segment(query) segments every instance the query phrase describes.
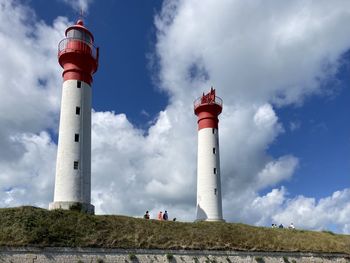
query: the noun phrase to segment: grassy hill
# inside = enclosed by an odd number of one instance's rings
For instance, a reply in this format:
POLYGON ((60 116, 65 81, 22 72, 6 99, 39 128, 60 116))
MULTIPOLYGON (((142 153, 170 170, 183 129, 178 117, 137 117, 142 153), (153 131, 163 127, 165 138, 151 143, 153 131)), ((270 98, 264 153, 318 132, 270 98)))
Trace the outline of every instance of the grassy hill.
POLYGON ((247 250, 256 251, 291 251, 310 252, 343 253, 350 254, 350 235, 337 235, 330 232, 318 232, 299 230, 277 229, 250 226, 242 224, 203 222, 195 223, 169 222, 139 219, 124 216, 100 215, 88 215, 73 211, 52 211, 31 207, 21 207, 0 209, 0 246, 50 246, 83 247, 126 248, 171 249, 247 250))

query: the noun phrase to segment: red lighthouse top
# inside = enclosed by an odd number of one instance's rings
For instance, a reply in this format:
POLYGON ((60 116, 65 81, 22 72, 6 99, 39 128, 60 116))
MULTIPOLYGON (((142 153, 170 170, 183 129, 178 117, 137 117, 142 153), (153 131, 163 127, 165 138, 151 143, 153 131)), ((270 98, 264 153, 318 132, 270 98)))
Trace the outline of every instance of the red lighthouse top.
POLYGON ((222 111, 222 105, 223 107, 222 99, 215 94, 215 89, 211 88, 210 92, 206 94, 203 93, 202 97, 200 97, 194 101, 194 112, 198 117, 198 130, 205 128, 218 128, 218 116, 222 111))
POLYGON ((94 38, 92 34, 84 25, 83 20, 78 20, 76 24, 71 26, 67 28, 65 34, 66 38, 65 38, 59 43, 58 50, 58 59, 59 63, 63 68, 64 70, 62 75, 65 80, 78 80, 86 82, 90 85, 92 82, 92 74, 97 71, 98 65, 99 49, 94 46, 94 38))

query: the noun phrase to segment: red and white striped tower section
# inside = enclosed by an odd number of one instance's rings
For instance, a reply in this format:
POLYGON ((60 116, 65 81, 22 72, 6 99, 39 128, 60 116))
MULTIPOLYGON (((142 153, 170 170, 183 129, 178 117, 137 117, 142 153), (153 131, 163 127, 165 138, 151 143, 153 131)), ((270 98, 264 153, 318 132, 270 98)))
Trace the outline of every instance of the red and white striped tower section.
POLYGON ((210 92, 195 100, 194 105, 194 111, 198 118, 198 150, 197 173, 197 197, 196 220, 199 221, 203 220, 210 221, 223 221, 221 189, 220 170, 219 144, 218 125, 218 116, 222 111, 222 99, 215 95, 215 89, 211 88, 210 92))
POLYGON ((98 65, 98 49, 94 45, 94 38, 92 34, 84 25, 82 20, 78 20, 76 24, 67 28, 65 34, 66 37, 59 43, 58 52, 58 60, 63 69, 63 81, 60 120, 57 158, 54 197, 54 202, 49 205, 49 209, 77 209, 89 213, 94 213, 94 207, 91 203, 91 93, 92 75, 97 71, 98 65))

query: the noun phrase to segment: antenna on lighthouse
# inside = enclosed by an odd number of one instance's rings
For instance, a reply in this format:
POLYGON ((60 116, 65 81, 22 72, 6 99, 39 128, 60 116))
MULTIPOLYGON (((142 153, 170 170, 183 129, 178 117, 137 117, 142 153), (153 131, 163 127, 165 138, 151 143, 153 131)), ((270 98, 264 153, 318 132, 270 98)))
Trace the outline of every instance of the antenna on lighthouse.
POLYGON ((78 20, 84 20, 85 17, 86 19, 86 15, 85 15, 83 7, 81 7, 78 15, 78 20))

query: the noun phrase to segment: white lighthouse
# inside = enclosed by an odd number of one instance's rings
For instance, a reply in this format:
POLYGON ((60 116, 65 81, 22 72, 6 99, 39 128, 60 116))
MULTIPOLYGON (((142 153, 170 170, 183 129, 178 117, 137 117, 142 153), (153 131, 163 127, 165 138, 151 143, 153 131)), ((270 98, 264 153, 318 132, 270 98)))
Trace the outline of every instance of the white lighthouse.
POLYGON ((223 221, 220 172, 219 140, 218 125, 218 116, 222 111, 222 99, 215 95, 215 90, 211 88, 210 92, 195 100, 194 105, 194 111, 198 118, 198 145, 197 178, 197 195, 196 220, 199 221, 203 220, 208 221, 223 221))
POLYGON ((98 49, 94 45, 94 38, 92 34, 84 25, 82 20, 78 20, 76 24, 67 28, 65 34, 66 37, 59 43, 58 52, 58 60, 63 69, 63 81, 58 145, 54 197, 54 202, 49 205, 49 209, 75 209, 89 213, 94 213, 94 207, 91 203, 91 94, 92 74, 96 72, 98 67, 98 49))

